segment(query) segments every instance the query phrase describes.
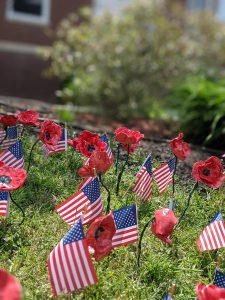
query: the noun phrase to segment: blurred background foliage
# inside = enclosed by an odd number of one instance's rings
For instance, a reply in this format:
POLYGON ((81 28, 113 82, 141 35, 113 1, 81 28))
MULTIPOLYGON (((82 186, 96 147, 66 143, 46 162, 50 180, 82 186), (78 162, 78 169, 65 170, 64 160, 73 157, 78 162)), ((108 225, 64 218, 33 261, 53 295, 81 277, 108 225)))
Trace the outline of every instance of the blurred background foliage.
POLYGON ((173 103, 179 114, 179 123, 180 129, 185 133, 186 137, 191 139, 195 144, 202 144, 206 146, 210 145, 225 150, 225 80, 218 80, 218 81, 206 79, 202 77, 191 77, 174 87, 173 93, 171 97, 173 103))
POLYGON ((57 94, 61 99, 78 105, 94 107, 99 113, 109 118, 123 120, 140 117, 144 118, 163 116, 169 118, 177 118, 178 123, 195 143, 205 143, 217 147, 219 139, 224 138, 224 96, 225 88, 222 79, 225 72, 225 25, 210 14, 206 12, 191 13, 178 5, 172 5, 162 0, 153 1, 145 0, 135 2, 118 16, 107 13, 101 16, 92 16, 88 9, 83 9, 80 16, 72 15, 62 22, 57 33, 57 39, 51 47, 42 49, 41 54, 43 58, 50 61, 50 67, 47 71, 48 76, 55 76, 61 80, 61 87, 57 94), (82 24, 77 24, 80 17, 82 17, 82 24))

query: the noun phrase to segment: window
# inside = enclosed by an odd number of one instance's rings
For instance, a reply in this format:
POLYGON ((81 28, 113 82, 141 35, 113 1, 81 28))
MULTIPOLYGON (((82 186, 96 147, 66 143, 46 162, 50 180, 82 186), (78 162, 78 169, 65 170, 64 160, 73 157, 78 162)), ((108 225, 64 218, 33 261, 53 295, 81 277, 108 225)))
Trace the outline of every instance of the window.
POLYGON ((188 9, 191 10, 201 10, 206 9, 214 11, 215 7, 215 3, 217 3, 213 0, 188 0, 187 3, 188 9))
POLYGON ((213 12, 218 18, 220 20, 223 22, 225 22, 225 0, 188 0, 187 3, 187 8, 192 11, 195 10, 209 10, 213 12))
POLYGON ((50 1, 52 0, 7 0, 6 13, 6 18, 11 21, 23 22, 28 23, 32 23, 38 25, 45 25, 49 24, 50 14, 50 1))
POLYGON ((100 15, 101 14, 106 10, 110 10, 112 13, 117 14, 125 7, 132 3, 132 0, 98 0, 94 0, 93 3, 94 14, 96 15, 100 15))

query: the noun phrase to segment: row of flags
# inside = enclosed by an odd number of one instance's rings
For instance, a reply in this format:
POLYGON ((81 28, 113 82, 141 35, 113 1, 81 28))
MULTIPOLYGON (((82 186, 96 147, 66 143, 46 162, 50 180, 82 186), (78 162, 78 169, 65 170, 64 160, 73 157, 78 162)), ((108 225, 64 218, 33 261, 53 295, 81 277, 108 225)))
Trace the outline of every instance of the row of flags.
MULTIPOLYGON (((54 295, 58 295, 61 291, 70 292, 97 283, 98 279, 89 253, 83 229, 84 225, 90 224, 93 220, 101 215, 103 211, 103 205, 98 176, 87 178, 82 182, 77 192, 55 208, 60 217, 69 225, 72 227, 68 234, 63 238, 50 254, 48 260, 48 268, 53 291, 54 295)), ((154 178, 158 187, 160 194, 164 193, 168 186, 172 181, 175 168, 175 156, 154 170, 150 154, 146 159, 137 175, 133 190, 137 195, 145 201, 152 195, 152 183, 154 178)), ((131 205, 112 212, 113 217, 115 224, 116 232, 112 240, 112 244, 114 248, 130 244, 138 241, 138 226, 137 209, 136 205, 131 205)), ((18 140, 18 129, 15 125, 4 130, 0 130, 0 148, 4 150, 0 155, 0 160, 7 165, 17 169, 24 168, 24 160, 21 140, 18 140)), ((206 228, 202 232, 197 241, 198 246, 200 251, 213 250, 225 247, 225 225, 220 209, 206 228)), ((55 150, 50 152, 44 144, 42 145, 43 153, 45 158, 56 153, 67 150, 67 129, 64 128, 61 138, 55 150)), ((7 192, 0 192, 0 216, 8 217, 10 202, 10 194, 7 192)), ((215 273, 214 284, 225 289, 225 274, 216 269, 215 273)), ((106 152, 110 159, 113 156, 106 133, 99 138, 106 144, 106 152)), ((167 300, 173 300, 169 293, 162 299, 167 300)), ((174 203, 171 198, 169 209, 174 210, 174 203)))
MULTIPOLYGON (((18 139, 18 132, 19 130, 17 126, 10 126, 5 130, 0 128, 0 150, 4 150, 0 155, 0 162, 2 162, 8 166, 17 169, 24 169, 24 159, 23 152, 22 141, 18 139)), ((9 214, 10 194, 9 192, 0 191, 0 216, 8 218, 9 214)), ((43 146, 43 152, 46 159, 50 155, 63 151, 67 150, 67 131, 64 127, 62 137, 54 151, 47 151, 43 146)))
MULTIPOLYGON (((94 267, 88 248, 83 228, 83 221, 84 219, 81 215, 77 221, 70 230, 51 252, 48 258, 48 270, 53 293, 55 296, 63 291, 67 293, 86 287, 92 284, 96 284, 98 281, 94 267)), ((113 218, 115 223, 116 231, 112 240, 112 245, 114 248, 130 244, 134 242, 138 241, 138 233, 137 210, 136 205, 131 205, 112 212, 113 218)))
POLYGON ((172 183, 173 175, 175 170, 175 166, 176 158, 174 157, 169 160, 169 161, 164 163, 159 167, 153 170, 153 165, 151 157, 151 155, 149 155, 146 159, 137 175, 136 176, 136 180, 134 185, 133 190, 141 199, 145 201, 148 200, 152 193, 152 186, 153 176, 157 184, 159 191, 160 195, 164 193, 168 186, 168 185, 172 183))

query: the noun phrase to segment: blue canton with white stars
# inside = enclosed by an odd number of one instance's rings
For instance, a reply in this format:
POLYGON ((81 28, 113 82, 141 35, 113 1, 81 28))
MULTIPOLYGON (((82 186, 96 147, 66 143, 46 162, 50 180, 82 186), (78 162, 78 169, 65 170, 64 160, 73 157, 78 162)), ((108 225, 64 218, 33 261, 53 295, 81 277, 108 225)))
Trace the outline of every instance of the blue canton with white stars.
POLYGON ((174 170, 175 168, 175 157, 171 159, 170 159, 167 164, 168 164, 168 166, 171 174, 174 170))
POLYGON ((107 151, 110 147, 107 135, 105 134, 101 136, 100 139, 100 140, 106 144, 106 149, 107 151))
POLYGON ((64 141, 65 139, 65 133, 66 131, 64 127, 62 130, 62 133, 60 141, 64 141))
POLYGON ((144 166, 149 174, 152 175, 152 164, 151 157, 149 157, 145 162, 143 166, 144 166))
POLYGON ((15 126, 13 127, 8 127, 7 130, 7 139, 13 139, 17 138, 17 127, 15 126))
POLYGON ((83 228, 82 223, 80 218, 78 221, 72 228, 65 236, 63 239, 63 245, 65 245, 79 241, 85 238, 84 231, 83 233, 83 228))
POLYGON ((96 177, 92 182, 88 184, 83 188, 82 189, 83 192, 87 197, 91 203, 93 203, 97 200, 99 199, 100 195, 100 187, 98 178, 96 177))
POLYGON ((165 300, 173 300, 171 296, 168 294, 162 299, 165 300))
POLYGON ((222 218, 221 209, 220 211, 219 209, 213 218, 210 223, 211 223, 215 221, 223 221, 223 216, 222 218))
POLYGON ((131 205, 133 206, 129 206, 125 207, 113 212, 114 218, 116 224, 116 228, 119 229, 121 229, 136 225, 137 225, 137 216, 136 205, 131 205))
POLYGON ((219 287, 224 288, 225 288, 225 274, 221 272, 218 270, 216 270, 215 273, 214 281, 213 284, 219 287))
POLYGON ((108 146, 108 139, 106 134, 103 134, 100 138, 101 141, 106 143, 108 146))
POLYGON ((169 209, 173 211, 175 206, 174 201, 173 199, 170 199, 169 205, 169 209))
POLYGON ((23 156, 22 147, 22 143, 21 141, 17 141, 17 142, 8 148, 8 149, 18 160, 22 158, 23 156))
POLYGON ((1 191, 0 194, 0 201, 8 201, 8 192, 1 191))
POLYGON ((165 300, 172 300, 172 297, 168 294, 162 299, 165 300))

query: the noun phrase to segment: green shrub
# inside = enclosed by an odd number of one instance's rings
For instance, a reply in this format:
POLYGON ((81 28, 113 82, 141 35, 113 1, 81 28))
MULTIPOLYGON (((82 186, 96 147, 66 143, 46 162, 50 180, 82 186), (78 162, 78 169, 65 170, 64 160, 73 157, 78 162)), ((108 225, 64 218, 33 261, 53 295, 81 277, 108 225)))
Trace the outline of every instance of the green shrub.
POLYGON ((113 16, 107 13, 100 17, 90 17, 85 10, 85 18, 81 25, 77 25, 77 16, 72 15, 63 21, 58 31, 58 38, 51 47, 42 51, 43 57, 50 60, 51 64, 48 75, 58 77, 62 83, 62 88, 56 94, 64 100, 73 102, 78 105, 92 105, 105 114, 118 119, 140 116, 148 116, 153 107, 153 102, 164 98, 170 91, 173 81, 186 75, 203 73, 211 75, 222 76, 224 72, 225 54, 225 32, 224 25, 215 20, 212 16, 205 13, 199 14, 191 14, 177 6, 166 5, 166 1, 141 0, 136 2, 123 12, 121 16, 113 16))
POLYGON ((200 77, 196 77, 188 79, 184 82, 179 84, 175 87, 174 92, 172 97, 179 115, 179 122, 180 128, 195 144, 202 144, 216 148, 219 147, 225 150, 225 80, 214 81, 200 77))

